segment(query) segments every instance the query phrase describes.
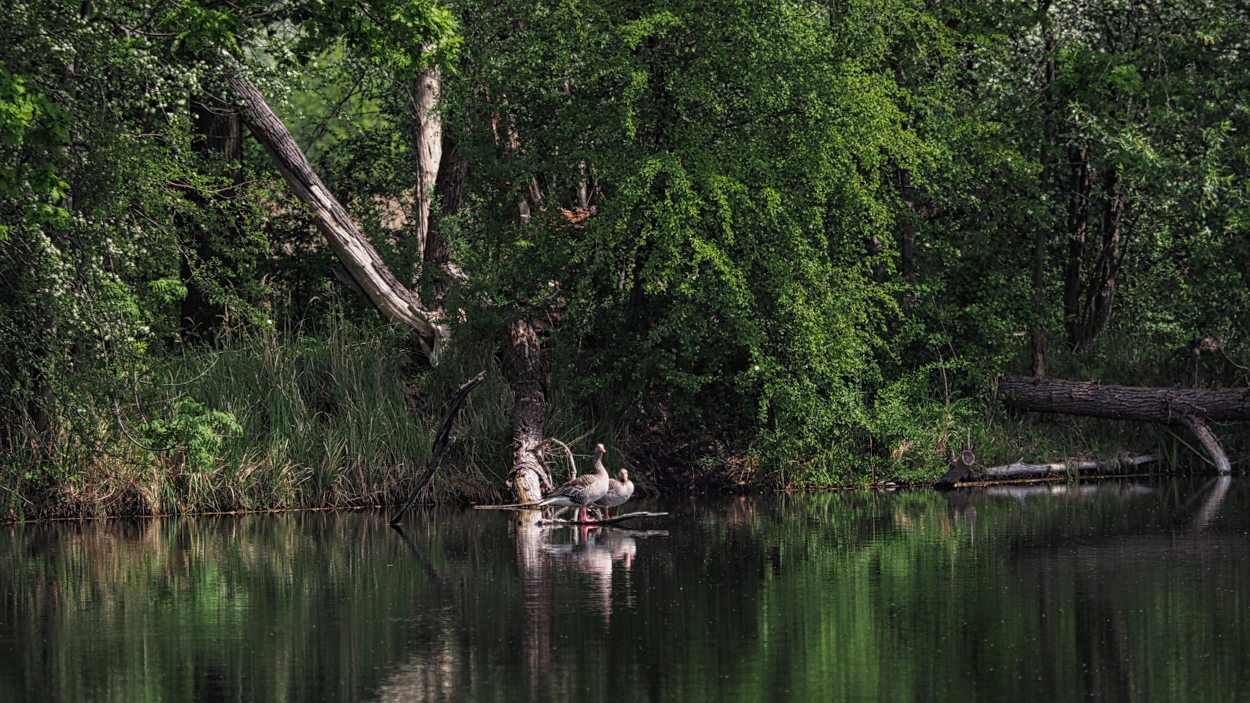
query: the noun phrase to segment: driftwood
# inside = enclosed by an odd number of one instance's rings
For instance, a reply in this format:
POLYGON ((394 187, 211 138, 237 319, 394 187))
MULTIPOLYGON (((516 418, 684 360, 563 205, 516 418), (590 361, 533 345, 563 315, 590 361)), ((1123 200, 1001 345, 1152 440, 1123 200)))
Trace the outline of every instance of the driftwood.
POLYGON ((1118 457, 1108 462, 1084 461, 1070 461, 1062 463, 1030 464, 1021 461, 1008 465, 986 468, 972 471, 968 477, 973 480, 986 480, 1017 479, 1077 475, 1083 472, 1114 473, 1121 473, 1134 469, 1139 466, 1157 461, 1155 455, 1143 455, 1134 457, 1118 457))
POLYGON ((485 371, 481 371, 478 375, 461 385, 454 395, 440 424, 435 440, 430 461, 425 471, 416 481, 408 499, 388 523, 395 526, 415 504, 421 491, 429 481, 446 453, 455 441, 451 436, 451 428, 461 406, 472 390, 485 380, 485 371))
POLYGON ((1231 463, 1208 423, 1212 421, 1250 421, 1250 389, 1177 389, 1102 385, 1096 382, 1080 382, 1052 379, 1006 376, 999 379, 998 389, 1009 407, 1026 411, 1068 414, 1100 418, 1184 425, 1196 436, 1220 474, 1231 472, 1231 463))

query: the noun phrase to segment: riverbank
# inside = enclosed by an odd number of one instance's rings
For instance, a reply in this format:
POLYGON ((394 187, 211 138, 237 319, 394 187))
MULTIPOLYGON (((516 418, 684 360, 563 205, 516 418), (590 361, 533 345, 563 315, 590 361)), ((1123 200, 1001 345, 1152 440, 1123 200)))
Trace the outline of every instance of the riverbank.
MULTIPOLYGON (((242 332, 211 348, 185 347, 160 359, 161 367, 137 393, 138 402, 94 408, 44 436, 10 427, 0 467, 0 520, 222 513, 393 505, 406 499, 410 482, 428 462, 432 437, 446 401, 461 381, 486 368, 488 378, 473 394, 454 426, 457 441, 427 490, 427 503, 495 503, 507 500, 506 478, 510 463, 512 394, 487 346, 475 354, 469 344, 433 370, 420 361, 403 335, 386 326, 360 326, 335 315, 314 334, 299 327, 242 332)), ((1152 473, 1193 473, 1208 470, 1190 439, 1163 426, 1083 418, 1010 413, 989 394, 942 402, 878 403, 872 415, 817 455, 769 457, 748 436, 723 438, 666 420, 652 408, 611 415, 599 404, 577 405, 557 382, 552 383, 546 431, 586 457, 595 442, 608 445, 608 469, 630 468, 641 494, 809 490, 933 484, 959 449, 971 442, 979 466, 1109 459, 1124 453, 1157 455, 1152 473)), ((1236 470, 1243 468, 1250 435, 1242 425, 1218 428, 1236 470)), ((568 471, 561 461, 551 463, 557 478, 568 471)))

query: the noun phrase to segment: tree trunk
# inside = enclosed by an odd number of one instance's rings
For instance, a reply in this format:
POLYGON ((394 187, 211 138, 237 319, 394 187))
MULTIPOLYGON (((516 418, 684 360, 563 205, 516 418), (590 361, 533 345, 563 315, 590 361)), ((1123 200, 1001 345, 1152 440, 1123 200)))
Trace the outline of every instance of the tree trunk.
POLYGON ((1069 196, 1068 239, 1069 244, 1068 261, 1065 271, 1064 312, 1070 347, 1077 348, 1081 336, 1080 303, 1082 289, 1082 274, 1084 250, 1088 221, 1088 209, 1091 181, 1086 149, 1073 151, 1072 182, 1069 196))
POLYGON ((901 244, 901 264, 902 274, 906 283, 914 289, 917 284, 917 277, 915 261, 917 225, 916 226, 917 196, 916 189, 912 184, 910 172, 904 169, 900 171, 900 190, 907 212, 901 244))
POLYGON ((423 349, 435 360, 449 333, 436 314, 426 310, 416 295, 403 286, 388 269, 370 242, 363 236, 340 203, 333 197, 315 172, 283 123, 276 117, 263 98, 248 82, 236 76, 227 76, 226 81, 243 103, 244 116, 252 132, 264 147, 297 197, 309 207, 318 227, 348 272, 388 321, 405 325, 414 331, 423 349))
MULTIPOLYGON (((423 252, 425 262, 433 264, 448 279, 464 279, 465 275, 452 261, 449 242, 440 230, 438 225, 442 218, 456 215, 462 209, 463 195, 468 173, 468 161, 457 147, 454 141, 444 134, 442 140, 442 154, 435 180, 434 193, 440 202, 439 217, 430 219, 431 223, 423 252)), ((437 301, 441 301, 448 289, 447 280, 436 280, 432 288, 437 301)))
MULTIPOLYGON (((1048 364, 1048 347, 1043 322, 1045 318, 1045 272, 1047 248, 1047 212, 1040 212, 1034 228, 1032 266, 1032 284, 1034 292, 1034 309, 1030 335, 1033 377, 1045 377, 1048 364)), ((1050 189, 1054 159, 1051 148, 1054 107, 1053 97, 1050 93, 1056 74, 1056 53, 1057 45, 1053 30, 1047 27, 1046 38, 1047 61, 1045 72, 1045 99, 1047 104, 1042 127, 1043 136, 1040 158, 1042 170, 1039 182, 1039 191, 1044 197, 1050 189)), ((1042 8, 1043 15, 1049 10, 1047 2, 1042 8)))
POLYGON ((442 157, 442 134, 441 119, 436 110, 440 87, 440 69, 436 66, 421 72, 416 79, 412 91, 415 130, 414 139, 414 149, 416 153, 418 178, 416 185, 416 242, 418 250, 424 253, 427 247, 427 237, 430 230, 430 216, 431 196, 434 191, 442 157))
POLYGON ((514 393, 513 424, 513 467, 509 481, 516 503, 533 503, 542 498, 540 478, 543 474, 541 449, 547 404, 547 388, 536 324, 527 314, 508 322, 503 356, 505 374, 514 393))
POLYGON ((998 390, 1010 407, 1020 410, 1161 423, 1182 423, 1184 417, 1192 416, 1214 421, 1250 421, 1250 389, 1181 389, 1103 385, 1098 383, 1010 376, 999 378, 998 390))
POLYGON ((1250 421, 1250 389, 1178 389, 1101 385, 1095 382, 1086 382, 1006 376, 999 379, 998 390, 1004 397, 1007 405, 1018 410, 1066 414, 1113 419, 1185 425, 1191 430, 1211 456, 1214 465, 1221 472, 1231 471, 1231 465, 1217 439, 1207 423, 1211 421, 1250 421))
POLYGON ((1121 259, 1121 224, 1123 204, 1120 196, 1117 169, 1113 166, 1108 168, 1103 197, 1103 209, 1100 225, 1102 237, 1101 250, 1089 283, 1084 315, 1084 324, 1079 346, 1089 345, 1105 332, 1109 325, 1118 282, 1118 275, 1121 259))
MULTIPOLYGON (((220 323, 226 311, 224 306, 211 300, 203 282, 204 274, 197 271, 193 263, 201 269, 211 260, 229 258, 228 249, 215 246, 209 233, 190 222, 185 222, 184 233, 192 251, 182 254, 180 270, 188 292, 181 305, 181 323, 183 330, 192 336, 201 336, 220 323)), ((192 149, 197 153, 221 160, 226 166, 225 176, 236 186, 242 181, 241 165, 242 151, 242 119, 239 112, 227 104, 214 98, 205 96, 191 100, 191 110, 193 134, 192 149)), ((188 198, 199 206, 210 202, 193 189, 188 198)), ((212 197, 230 198, 234 193, 227 191, 212 197)))
POLYGON ((1030 464, 1020 461, 1010 465, 991 467, 973 471, 970 476, 970 480, 990 480, 1021 479, 1076 475, 1085 472, 1095 472, 1100 474, 1115 473, 1126 473, 1136 471, 1140 466, 1158 461, 1154 455, 1116 457, 1106 462, 1088 461, 1069 461, 1061 463, 1030 464))
POLYGON ((1217 471, 1222 474, 1231 473, 1231 464, 1218 439, 1207 423, 1200 417, 1191 415, 1183 417, 1183 422, 1191 431, 1210 456, 1217 471))

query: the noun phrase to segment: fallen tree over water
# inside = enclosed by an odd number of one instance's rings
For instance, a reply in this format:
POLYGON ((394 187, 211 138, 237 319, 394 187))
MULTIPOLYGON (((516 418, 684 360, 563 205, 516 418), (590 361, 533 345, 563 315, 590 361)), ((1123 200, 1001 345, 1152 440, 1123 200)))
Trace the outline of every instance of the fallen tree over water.
POLYGON ((1013 376, 999 378, 998 390, 1010 408, 1032 412, 1055 413, 1120 420, 1141 421, 1170 425, 1182 425, 1189 428, 1210 456, 1210 461, 1220 473, 1230 473, 1231 463, 1209 423, 1213 421, 1250 421, 1250 389, 1181 389, 1103 385, 1095 381, 1085 382, 1013 376))

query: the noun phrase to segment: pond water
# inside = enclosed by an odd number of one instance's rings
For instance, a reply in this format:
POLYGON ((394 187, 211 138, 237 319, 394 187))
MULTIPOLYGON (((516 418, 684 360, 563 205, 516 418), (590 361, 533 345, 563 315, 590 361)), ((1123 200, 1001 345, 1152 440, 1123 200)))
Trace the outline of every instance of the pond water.
POLYGON ((1204 479, 985 487, 942 494, 928 490, 637 501, 639 509, 668 510, 671 517, 640 522, 645 531, 553 529, 518 523, 518 514, 446 508, 415 512, 399 532, 389 529, 382 511, 316 512, 174 519, 93 521, 0 526, 0 701, 572 700, 585 701, 873 701, 1250 700, 1250 480, 1204 479))

